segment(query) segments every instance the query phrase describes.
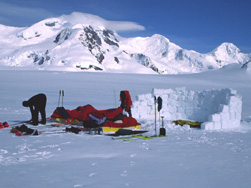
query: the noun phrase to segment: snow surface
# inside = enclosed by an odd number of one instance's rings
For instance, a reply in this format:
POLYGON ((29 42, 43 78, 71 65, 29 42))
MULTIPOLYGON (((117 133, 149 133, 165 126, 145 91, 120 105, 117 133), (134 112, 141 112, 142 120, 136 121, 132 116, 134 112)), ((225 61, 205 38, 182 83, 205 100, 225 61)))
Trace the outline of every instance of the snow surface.
MULTIPOLYGON (((26 120, 30 119, 29 109, 22 107, 22 101, 38 93, 43 92, 48 96, 47 111, 47 116, 51 115, 58 103, 58 93, 62 88, 65 92, 64 103, 65 108, 72 109, 80 105, 91 104, 98 109, 104 109, 119 106, 119 90, 129 90, 133 100, 139 95, 152 92, 152 88, 165 89, 174 89, 178 87, 185 87, 190 90, 198 91, 227 88, 234 88, 242 97, 242 117, 241 126, 235 129, 220 131, 214 131, 191 129, 187 126, 175 126, 167 121, 164 122, 168 137, 146 140, 127 142, 120 140, 112 140, 110 136, 98 135, 89 135, 82 133, 78 135, 72 133, 62 134, 44 134, 37 136, 18 137, 9 133, 10 128, 0 129, 0 187, 7 188, 25 187, 30 188, 59 187, 64 188, 89 187, 94 188, 107 187, 159 187, 192 188, 197 187, 210 188, 214 187, 241 188, 249 188, 251 184, 251 102, 250 98, 251 88, 251 74, 239 65, 233 65, 217 71, 212 71, 199 74, 181 75, 151 75, 71 72, 12 70, 0 70, 0 122, 7 121, 11 124, 18 120, 26 120)), ((154 134, 154 120, 144 120, 138 119, 142 124, 142 129, 150 130, 149 135, 154 134)), ((36 129, 49 132, 63 129, 40 125, 36 129)))

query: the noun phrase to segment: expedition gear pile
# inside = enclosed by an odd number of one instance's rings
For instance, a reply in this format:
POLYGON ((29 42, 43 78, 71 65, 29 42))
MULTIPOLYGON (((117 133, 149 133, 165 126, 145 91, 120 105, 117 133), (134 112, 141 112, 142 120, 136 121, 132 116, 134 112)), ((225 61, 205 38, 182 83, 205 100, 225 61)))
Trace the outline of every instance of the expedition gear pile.
POLYGON ((104 110, 98 110, 96 109, 91 105, 80 106, 75 109, 71 110, 66 110, 63 112, 61 111, 64 111, 63 107, 60 107, 56 109, 53 113, 51 117, 54 118, 68 118, 72 119, 77 120, 83 123, 84 128, 106 127, 119 127, 124 128, 133 126, 140 125, 137 121, 137 120, 132 117, 131 110, 132 101, 130 96, 129 91, 121 91, 120 94, 121 105, 117 108, 104 110), (124 110, 129 113, 129 117, 123 115, 123 110, 124 110))
POLYGON ((17 135, 17 136, 28 135, 39 135, 38 131, 30 128, 23 124, 24 125, 14 127, 11 129, 11 133, 13 133, 17 135))

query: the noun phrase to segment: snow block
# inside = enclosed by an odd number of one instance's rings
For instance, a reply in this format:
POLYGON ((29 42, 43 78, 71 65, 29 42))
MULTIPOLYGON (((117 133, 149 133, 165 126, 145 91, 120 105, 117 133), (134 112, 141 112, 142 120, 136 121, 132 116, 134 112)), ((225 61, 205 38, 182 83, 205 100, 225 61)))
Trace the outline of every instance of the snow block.
POLYGON ((201 124, 201 128, 207 130, 214 130, 214 123, 212 122, 205 122, 201 124))
POLYGON ((221 117, 219 113, 214 114, 210 115, 209 116, 208 120, 213 122, 218 121, 222 120, 221 119, 221 117))
POLYGON ((200 128, 207 130, 215 130, 233 128, 240 126, 241 115, 242 111, 242 97, 238 94, 236 90, 229 88, 218 90, 212 89, 214 90, 194 91, 188 90, 184 87, 180 88, 172 89, 153 89, 151 93, 139 95, 136 97, 136 101, 133 102, 132 111, 134 117, 138 119, 154 119, 155 113, 154 96, 163 98, 162 110, 156 114, 163 116, 165 120, 172 120, 170 121, 181 119, 186 120, 203 122, 200 128))

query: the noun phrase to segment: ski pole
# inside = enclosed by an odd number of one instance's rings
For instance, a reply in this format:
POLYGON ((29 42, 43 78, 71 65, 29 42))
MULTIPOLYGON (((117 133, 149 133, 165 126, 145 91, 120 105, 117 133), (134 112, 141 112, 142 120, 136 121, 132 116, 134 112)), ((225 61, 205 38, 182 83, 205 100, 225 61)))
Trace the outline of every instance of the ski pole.
POLYGON ((27 120, 29 121, 19 121, 15 123, 11 124, 9 124, 10 127, 21 124, 26 124, 27 122, 27 124, 31 123, 31 120, 27 120))
POLYGON ((62 90, 62 108, 63 106, 63 102, 64 94, 64 90, 62 90))
POLYGON ((156 121, 156 117, 157 119, 156 114, 157 116, 156 111, 156 96, 154 96, 154 104, 155 108, 154 106, 155 110, 155 135, 157 135, 156 121))
POLYGON ((160 115, 160 111, 159 114, 159 127, 161 127, 160 115))
POLYGON ((61 91, 60 89, 59 93, 58 106, 59 108, 60 102, 61 91))
POLYGON ((116 93, 114 89, 114 93, 115 103, 115 109, 117 107, 116 102, 116 93))

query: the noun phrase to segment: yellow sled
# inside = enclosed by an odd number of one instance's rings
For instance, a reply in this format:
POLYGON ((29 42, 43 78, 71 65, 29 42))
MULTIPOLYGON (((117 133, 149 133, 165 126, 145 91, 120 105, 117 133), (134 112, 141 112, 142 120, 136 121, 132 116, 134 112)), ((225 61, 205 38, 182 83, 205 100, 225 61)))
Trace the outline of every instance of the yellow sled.
POLYGON ((129 129, 136 130, 140 129, 140 125, 136 125, 136 126, 122 127, 102 127, 103 132, 106 133, 114 133, 118 131, 120 129, 129 129))

